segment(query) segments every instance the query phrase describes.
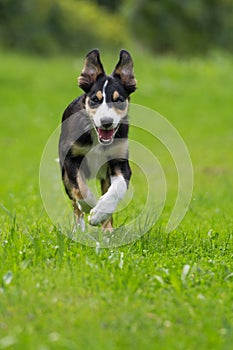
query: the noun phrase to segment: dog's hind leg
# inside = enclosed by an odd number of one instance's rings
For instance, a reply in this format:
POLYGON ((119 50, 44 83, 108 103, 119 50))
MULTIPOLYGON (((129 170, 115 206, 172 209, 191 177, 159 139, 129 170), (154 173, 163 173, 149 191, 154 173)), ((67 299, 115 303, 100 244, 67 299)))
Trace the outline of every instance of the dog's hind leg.
POLYGON ((78 188, 74 187, 72 189, 72 200, 74 211, 74 213, 77 219, 77 223, 80 227, 83 232, 85 230, 85 226, 84 213, 89 213, 91 209, 95 206, 96 202, 96 200, 93 194, 87 185, 85 181, 79 171, 78 170, 77 179, 78 188))
POLYGON ((63 181, 66 191, 72 202, 75 217, 76 225, 80 227, 83 232, 85 230, 85 226, 84 213, 89 213, 91 209, 95 206, 96 200, 93 194, 85 182, 84 177, 81 173, 80 170, 73 166, 73 167, 69 166, 67 170, 63 168, 63 181))
POLYGON ((77 204, 80 210, 86 213, 89 213, 91 209, 95 206, 97 201, 94 195, 86 183, 85 178, 81 171, 79 170, 77 174, 77 178, 76 178, 78 186, 78 192, 76 196, 77 204))

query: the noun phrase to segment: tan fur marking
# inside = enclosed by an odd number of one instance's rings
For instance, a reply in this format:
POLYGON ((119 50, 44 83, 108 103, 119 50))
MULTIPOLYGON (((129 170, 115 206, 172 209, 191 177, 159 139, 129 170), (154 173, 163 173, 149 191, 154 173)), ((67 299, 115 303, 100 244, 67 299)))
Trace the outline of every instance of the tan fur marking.
POLYGON ((113 96, 113 101, 116 101, 118 99, 119 95, 120 94, 116 91, 114 91, 113 96))
POLYGON ((87 196, 88 191, 88 187, 81 173, 80 172, 79 170, 77 176, 78 187, 79 185, 79 190, 81 198, 78 199, 85 199, 87 196))
POLYGON ((80 190, 76 188, 72 188, 72 196, 76 201, 79 200, 83 199, 83 197, 80 190))
POLYGON ((87 196, 88 189, 87 185, 85 181, 80 173, 80 171, 78 171, 77 175, 77 179, 78 187, 80 188, 70 187, 71 196, 75 201, 82 200, 87 196))
POLYGON ((120 169, 116 169, 115 171, 115 175, 118 176, 122 176, 122 173, 120 169))
POLYGON ((122 110, 115 107, 117 106, 114 104, 113 103, 113 108, 118 115, 122 118, 125 117, 126 113, 127 115, 128 107, 128 100, 126 100, 126 108, 122 110))
POLYGON ((113 226, 112 228, 113 222, 112 217, 110 218, 101 225, 103 231, 106 232, 110 232, 110 234, 113 230, 113 226))
POLYGON ((98 92, 97 90, 96 97, 97 97, 99 101, 101 101, 103 97, 103 95, 100 89, 98 92))
POLYGON ((68 178, 66 171, 64 174, 63 180, 64 184, 70 195, 71 195, 71 189, 70 182, 68 178))
POLYGON ((75 200, 73 200, 72 203, 74 211, 74 213, 79 220, 80 217, 84 217, 84 216, 83 212, 79 209, 75 200))
POLYGON ((87 154, 90 150, 91 146, 81 146, 78 144, 74 143, 72 146, 71 151, 72 151, 72 155, 75 156, 83 156, 87 154))
POLYGON ((98 106, 95 107, 97 108, 92 107, 92 109, 89 105, 89 100, 90 100, 88 96, 86 99, 85 106, 87 113, 92 117, 94 117, 95 114, 98 106))

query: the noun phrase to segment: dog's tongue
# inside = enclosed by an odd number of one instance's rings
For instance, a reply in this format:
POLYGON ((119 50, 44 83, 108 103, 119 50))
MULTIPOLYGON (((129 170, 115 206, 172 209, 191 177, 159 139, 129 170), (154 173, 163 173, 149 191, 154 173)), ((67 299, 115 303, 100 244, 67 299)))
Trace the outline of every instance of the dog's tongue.
POLYGON ((114 133, 114 129, 108 130, 106 130, 99 128, 98 129, 99 138, 104 141, 108 141, 112 139, 114 133))

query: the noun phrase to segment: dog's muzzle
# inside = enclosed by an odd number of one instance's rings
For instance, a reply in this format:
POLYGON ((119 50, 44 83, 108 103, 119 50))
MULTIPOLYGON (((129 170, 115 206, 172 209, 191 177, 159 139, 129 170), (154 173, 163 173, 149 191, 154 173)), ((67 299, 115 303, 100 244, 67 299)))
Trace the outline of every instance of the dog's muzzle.
POLYGON ((105 144, 105 145, 110 144, 111 144, 114 138, 116 132, 118 128, 118 125, 116 128, 113 122, 113 118, 107 117, 105 117, 100 119, 101 125, 100 127, 96 127, 97 134, 99 139, 99 142, 105 144))

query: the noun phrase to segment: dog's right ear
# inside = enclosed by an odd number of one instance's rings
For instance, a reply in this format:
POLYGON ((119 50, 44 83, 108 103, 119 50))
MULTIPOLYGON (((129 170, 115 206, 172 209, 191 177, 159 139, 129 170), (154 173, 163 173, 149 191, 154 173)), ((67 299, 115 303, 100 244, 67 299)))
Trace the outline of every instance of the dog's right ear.
POLYGON ((94 49, 87 54, 85 58, 84 65, 81 75, 78 79, 78 83, 79 87, 83 89, 86 93, 90 90, 92 86, 100 75, 104 75, 105 74, 102 63, 101 64, 100 58, 100 54, 98 49, 94 49))

